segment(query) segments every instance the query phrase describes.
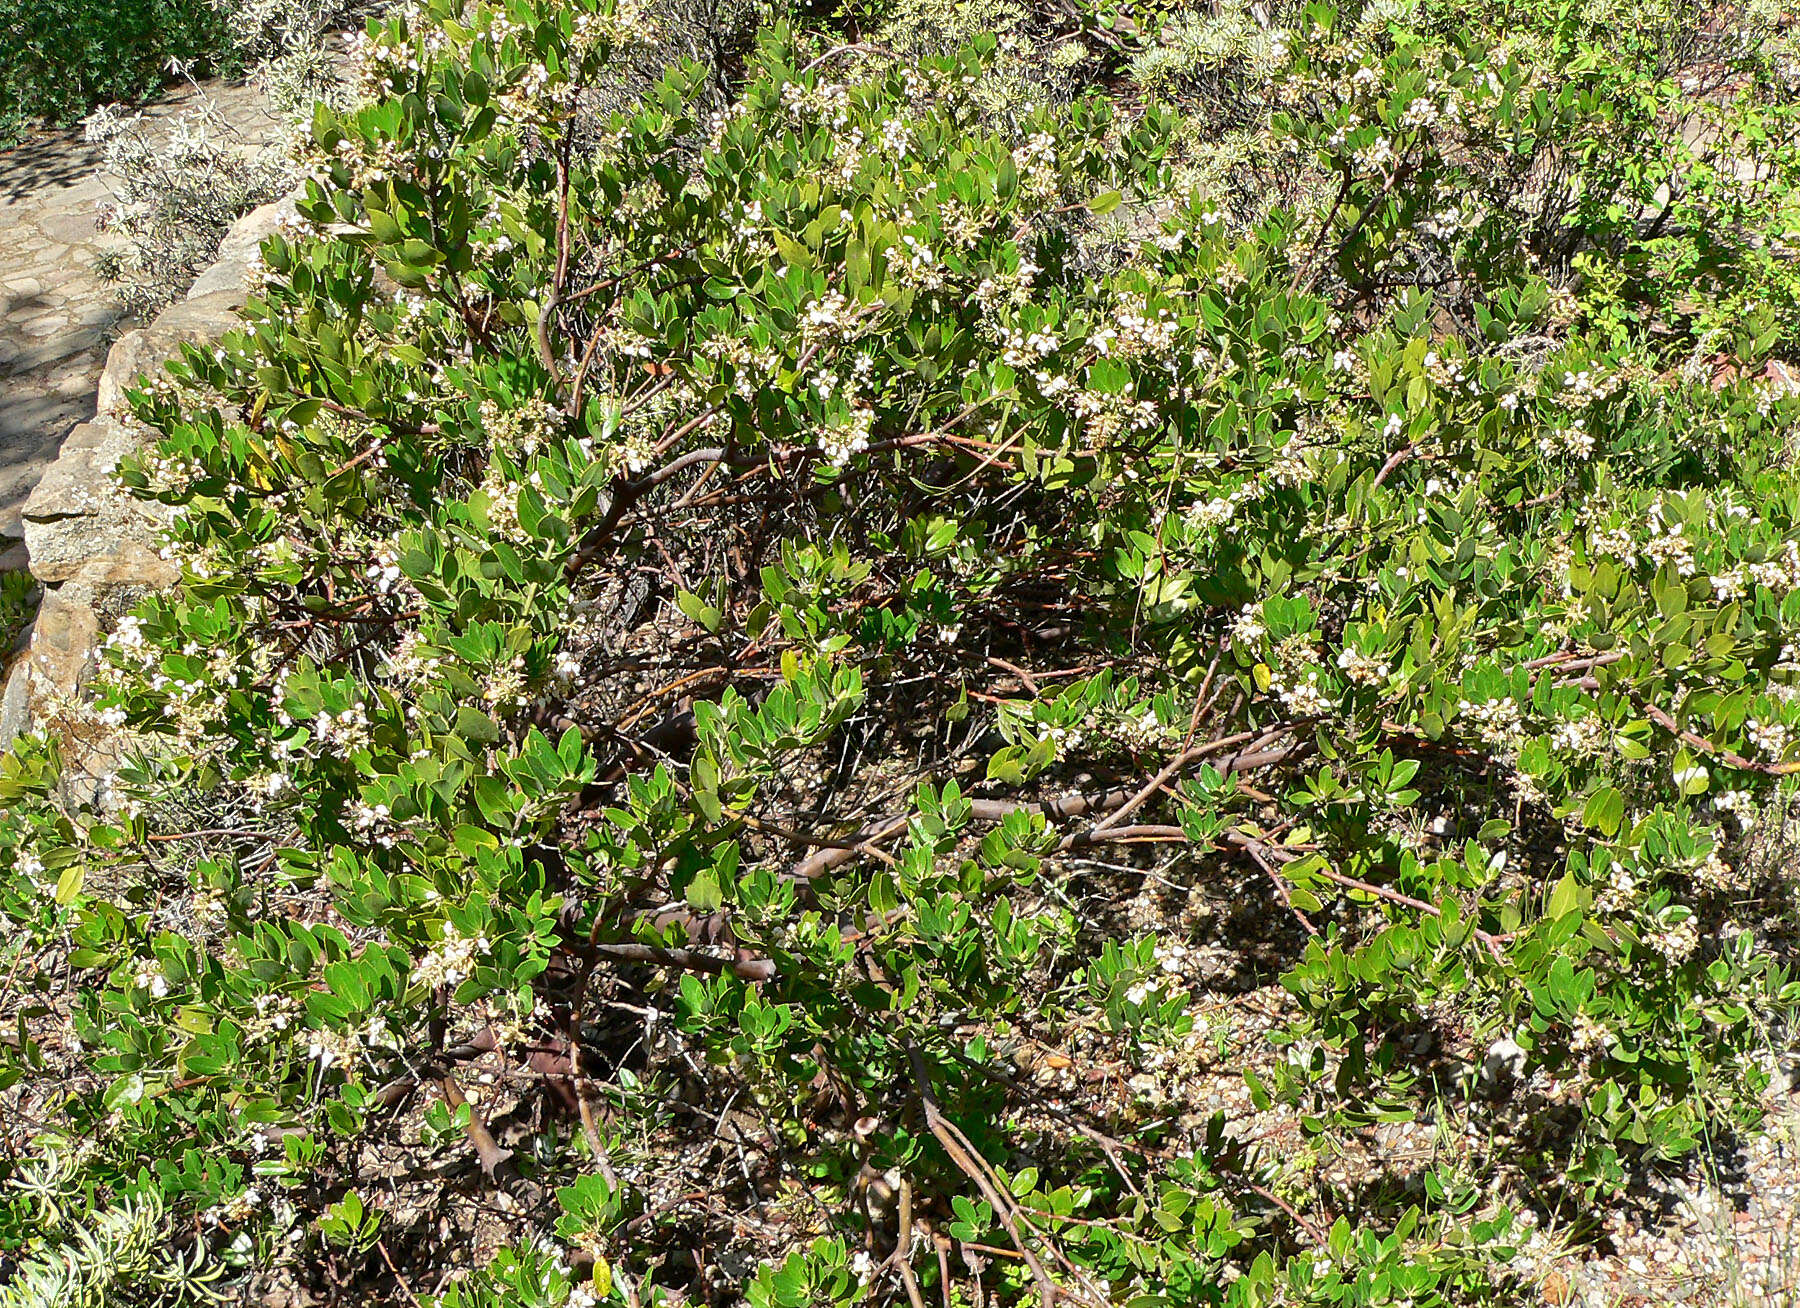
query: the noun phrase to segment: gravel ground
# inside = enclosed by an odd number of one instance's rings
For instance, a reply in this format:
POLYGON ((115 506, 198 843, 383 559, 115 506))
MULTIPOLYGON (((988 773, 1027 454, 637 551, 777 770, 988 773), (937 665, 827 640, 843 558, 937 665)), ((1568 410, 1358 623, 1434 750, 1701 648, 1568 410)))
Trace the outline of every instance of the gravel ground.
POLYGON ((1609 1213, 1606 1231, 1615 1251, 1605 1256, 1575 1254, 1543 1261, 1540 1281, 1546 1303, 1581 1308, 1637 1308, 1648 1305, 1686 1305, 1693 1308, 1785 1308, 1800 1304, 1800 1095, 1785 1074, 1769 1095, 1767 1130, 1733 1157, 1704 1159, 1692 1180, 1672 1182, 1659 1196, 1670 1215, 1662 1222, 1645 1223, 1639 1214, 1609 1213))

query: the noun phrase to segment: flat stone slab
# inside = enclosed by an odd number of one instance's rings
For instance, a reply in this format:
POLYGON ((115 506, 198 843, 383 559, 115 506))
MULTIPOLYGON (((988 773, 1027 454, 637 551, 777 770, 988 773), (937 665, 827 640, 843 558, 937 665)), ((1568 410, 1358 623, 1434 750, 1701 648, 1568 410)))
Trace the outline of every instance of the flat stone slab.
MULTIPOLYGON (((115 289, 98 277, 97 260, 119 240, 96 230, 96 212, 114 193, 115 180, 101 174, 101 149, 76 129, 41 133, 0 155, 0 328, 0 548, 21 538, 23 504, 71 428, 96 416, 96 390, 112 339, 123 325, 115 289)), ((203 95, 247 148, 277 141, 286 131, 284 122, 268 110, 260 88, 214 82, 181 89, 143 111, 153 130, 196 106, 203 95)))
POLYGON ((22 506, 48 465, 55 459, 63 433, 92 413, 93 402, 88 386, 83 386, 74 397, 59 395, 52 389, 0 385, 0 538, 15 540, 22 538, 22 506))
POLYGON ((167 507, 132 497, 119 488, 111 475, 120 462, 139 447, 137 434, 121 422, 103 418, 75 426, 20 511, 33 575, 52 587, 85 573, 106 581, 136 581, 165 586, 174 580, 179 571, 159 556, 155 544, 159 530, 169 520, 167 507))
MULTIPOLYGON (((40 231, 55 240, 72 244, 85 242, 98 233, 94 213, 60 209, 45 216, 40 223, 40 231)), ((71 203, 68 197, 74 194, 76 188, 72 188, 63 196, 65 204, 71 203)))

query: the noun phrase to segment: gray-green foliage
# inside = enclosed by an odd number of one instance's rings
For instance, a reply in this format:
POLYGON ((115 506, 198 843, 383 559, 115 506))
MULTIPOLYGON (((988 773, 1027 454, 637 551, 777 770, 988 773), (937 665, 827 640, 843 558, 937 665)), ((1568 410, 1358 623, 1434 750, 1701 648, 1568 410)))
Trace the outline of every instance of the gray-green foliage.
POLYGON ((67 1141, 39 1139, 8 1179, 8 1188, 22 1199, 35 1219, 36 1237, 0 1292, 0 1308, 123 1308, 127 1305, 205 1303, 216 1299, 213 1287, 220 1269, 207 1267, 204 1246, 185 1252, 175 1250, 175 1234, 160 1192, 152 1187, 110 1205, 90 1207, 83 1192, 83 1178, 67 1141))
POLYGON ((118 1291, 135 1285, 151 1271, 154 1249, 165 1236, 160 1201, 154 1196, 118 1206, 84 1213, 69 1242, 36 1254, 0 1293, 0 1302, 8 1308, 101 1308, 121 1302, 118 1291))
POLYGON ((265 87, 277 112, 310 115, 311 105, 319 100, 342 104, 350 93, 343 74, 348 65, 343 35, 356 30, 371 15, 379 11, 384 0, 233 0, 221 5, 229 38, 248 75, 265 87))
POLYGON ((1206 11, 1180 13, 1160 28, 1153 43, 1132 58, 1129 67, 1134 80, 1150 94, 1192 96, 1212 112, 1224 111, 1235 125, 1242 125, 1249 106, 1254 106, 1286 63, 1289 34, 1285 27, 1270 24, 1266 10, 1258 17, 1248 4, 1232 0, 1206 11))
MULTIPOLYGON (((104 227, 124 238, 123 246, 103 253, 98 269, 119 288, 120 300, 131 313, 147 317, 179 297, 215 256, 224 234, 238 217, 288 191, 297 180, 289 139, 246 142, 204 94, 193 107, 171 117, 152 118, 115 106, 103 106, 87 117, 86 138, 103 145, 102 168, 114 181, 114 196, 101 212, 104 227)), ((316 102, 349 105, 355 93, 345 74, 349 64, 343 45, 345 31, 380 8, 378 0, 250 0, 219 5, 233 68, 259 86, 276 118, 292 120, 294 133, 302 132, 316 102)))
POLYGON ((229 226, 244 213, 279 196, 294 181, 293 170, 279 144, 271 148, 247 146, 210 101, 202 98, 196 107, 169 118, 150 119, 102 108, 88 118, 87 139, 102 144, 104 168, 115 179, 113 194, 102 215, 104 229, 123 238, 123 245, 108 249, 98 264, 102 276, 117 286, 121 302, 132 312, 147 317, 182 295, 214 257, 229 226))

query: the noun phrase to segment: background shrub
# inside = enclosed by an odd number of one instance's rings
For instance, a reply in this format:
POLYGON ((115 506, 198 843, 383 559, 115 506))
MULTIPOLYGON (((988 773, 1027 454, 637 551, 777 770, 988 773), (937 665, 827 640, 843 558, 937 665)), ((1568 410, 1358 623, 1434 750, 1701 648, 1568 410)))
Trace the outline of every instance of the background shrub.
POLYGON ((139 100, 162 86, 170 74, 170 63, 193 64, 199 70, 234 66, 224 15, 213 0, 0 0, 0 143, 39 121, 64 122, 78 118, 98 103, 139 100))

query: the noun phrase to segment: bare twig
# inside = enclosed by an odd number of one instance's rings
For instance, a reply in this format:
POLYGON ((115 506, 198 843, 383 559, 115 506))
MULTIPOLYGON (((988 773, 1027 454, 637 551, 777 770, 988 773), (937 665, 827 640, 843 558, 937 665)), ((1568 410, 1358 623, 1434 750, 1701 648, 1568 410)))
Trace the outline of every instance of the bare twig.
MULTIPOLYGON (((1308 875, 1316 875, 1350 889, 1354 889, 1438 917, 1442 917, 1442 910, 1432 904, 1386 887, 1347 876, 1321 864, 1308 869, 1308 875)), ((1291 861, 1301 856, 1271 845, 1243 832, 1234 830, 1225 834, 1226 842, 1249 852, 1261 862, 1259 851, 1282 861, 1291 861)), ((1473 936, 1489 949, 1496 962, 1504 963, 1503 937, 1472 927, 1473 936)))
POLYGON ((917 1046, 909 1043, 907 1051, 928 1128, 953 1162, 976 1186, 1006 1230, 1036 1282, 1044 1308, 1055 1308, 1059 1294, 1059 1287, 1025 1241, 1010 1200, 995 1182, 965 1137, 943 1114, 932 1091, 928 1069, 917 1046))
POLYGON ((668 948, 632 943, 596 943, 593 948, 602 954, 625 961, 660 965, 687 971, 709 973, 715 975, 729 973, 747 981, 767 981, 777 976, 777 965, 766 958, 726 959, 684 948, 668 948))
POLYGON ((452 1109, 460 1109, 466 1104, 469 1108, 469 1121, 464 1131, 475 1148, 483 1171, 490 1179, 501 1180, 513 1161, 513 1151, 501 1147, 489 1131, 484 1116, 478 1107, 468 1101, 453 1076, 444 1073, 438 1082, 446 1101, 452 1109))

